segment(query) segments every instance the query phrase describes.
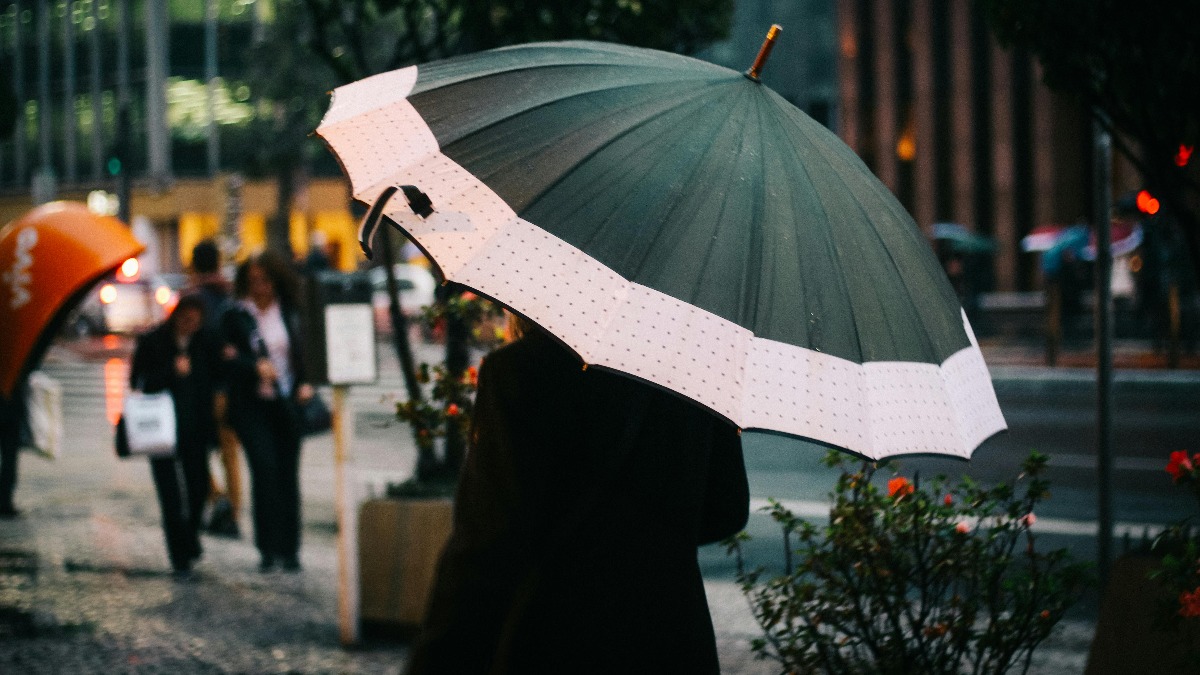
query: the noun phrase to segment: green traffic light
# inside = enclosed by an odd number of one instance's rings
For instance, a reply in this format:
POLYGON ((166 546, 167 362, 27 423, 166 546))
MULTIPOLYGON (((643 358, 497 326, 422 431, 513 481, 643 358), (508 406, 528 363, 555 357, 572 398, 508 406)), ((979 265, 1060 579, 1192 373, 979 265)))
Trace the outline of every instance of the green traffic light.
POLYGON ((121 158, 115 157, 110 157, 107 163, 107 170, 110 175, 115 176, 120 173, 122 166, 121 158))

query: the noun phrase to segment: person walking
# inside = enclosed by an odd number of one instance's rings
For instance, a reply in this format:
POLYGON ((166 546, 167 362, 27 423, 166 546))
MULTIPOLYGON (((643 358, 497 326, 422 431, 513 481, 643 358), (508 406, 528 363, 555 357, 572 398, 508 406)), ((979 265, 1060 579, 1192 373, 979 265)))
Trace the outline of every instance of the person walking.
MULTIPOLYGON (((236 434, 227 420, 228 398, 223 385, 214 394, 214 415, 217 426, 217 441, 219 456, 225 479, 223 490, 217 483, 215 478, 211 481, 208 502, 211 515, 205 529, 214 535, 240 538, 238 522, 241 512, 243 489, 242 484, 240 446, 236 434)), ((193 246, 191 264, 192 276, 187 291, 197 293, 205 305, 205 326, 215 333, 219 332, 223 315, 232 305, 232 285, 221 272, 219 248, 213 240, 206 239, 193 246)))
POLYGON ((286 571, 298 571, 301 522, 299 477, 301 444, 300 407, 315 395, 314 389, 305 379, 302 351, 303 338, 297 308, 297 282, 289 261, 269 250, 241 264, 233 281, 238 304, 224 315, 220 332, 225 343, 229 420, 244 449, 249 466, 255 543, 261 555, 260 570, 267 573, 279 565, 286 571))
POLYGON ((192 565, 202 554, 199 538, 202 512, 208 493, 210 479, 207 452, 215 438, 216 428, 212 413, 218 350, 213 334, 203 328, 204 304, 198 295, 183 295, 167 320, 138 339, 132 358, 129 379, 131 388, 150 393, 170 391, 174 403, 177 436, 175 455, 170 457, 152 457, 149 461, 162 516, 162 521, 169 559, 177 577, 190 577, 192 565))
POLYGON ((14 495, 17 483, 19 457, 21 445, 23 428, 27 423, 26 397, 27 387, 22 383, 14 388, 14 393, 11 399, 0 396, 0 519, 8 519, 17 518, 21 511, 14 505, 14 495))
POLYGON ((581 368, 578 359, 546 333, 526 327, 523 337, 487 356, 480 367, 469 448, 456 495, 453 531, 440 560, 426 620, 410 664, 410 675, 453 673, 520 673, 568 671, 590 673, 718 673, 715 639, 697 559, 697 546, 735 534, 748 522, 748 486, 736 427, 690 402, 646 384, 604 370, 581 368))

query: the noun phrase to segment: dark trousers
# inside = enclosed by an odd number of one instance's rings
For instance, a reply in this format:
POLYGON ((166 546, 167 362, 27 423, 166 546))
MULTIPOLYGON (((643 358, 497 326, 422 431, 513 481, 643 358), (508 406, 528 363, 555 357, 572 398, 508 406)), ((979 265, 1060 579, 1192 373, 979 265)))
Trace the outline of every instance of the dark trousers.
POLYGON ((17 464, 20 446, 23 406, 0 399, 0 512, 13 510, 13 496, 17 481, 17 464))
POLYGON ((206 447, 180 443, 175 458, 152 458, 149 463, 160 506, 169 560, 175 570, 187 570, 194 559, 199 557, 201 550, 199 535, 203 508, 208 495, 210 479, 206 447))
POLYGON ((251 496, 255 534, 255 544, 264 558, 295 558, 299 552, 301 521, 299 476, 301 440, 295 417, 285 406, 290 405, 283 401, 264 402, 236 418, 233 425, 247 457, 250 472, 251 496))

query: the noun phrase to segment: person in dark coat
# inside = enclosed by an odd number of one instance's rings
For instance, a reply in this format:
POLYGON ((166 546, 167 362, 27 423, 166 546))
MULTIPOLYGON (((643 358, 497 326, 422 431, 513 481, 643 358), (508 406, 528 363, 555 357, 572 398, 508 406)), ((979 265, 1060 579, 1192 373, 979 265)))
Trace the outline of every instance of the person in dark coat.
POLYGON ((174 457, 155 457, 150 459, 151 472, 160 505, 168 554, 173 568, 179 576, 187 576, 202 551, 199 539, 202 511, 208 495, 210 481, 207 452, 216 439, 216 427, 212 412, 219 352, 213 334, 203 328, 204 301, 196 295, 183 295, 166 321, 138 339, 130 369, 130 386, 147 394, 167 390, 172 394, 176 416, 177 444, 174 457))
POLYGON ((748 522, 749 494, 737 428, 689 401, 618 374, 581 367, 580 361, 552 338, 537 329, 486 357, 480 369, 470 446, 456 495, 453 532, 440 561, 425 623, 411 662, 410 674, 455 673, 719 673, 715 638, 697 559, 697 547, 735 534, 748 522))
MULTIPOLYGON (((241 453, 237 436, 227 422, 228 400, 224 388, 217 390, 214 401, 214 416, 216 420, 219 455, 225 478, 223 491, 213 479, 211 484, 208 501, 211 506, 211 519, 207 526, 210 533, 235 538, 240 538, 238 522, 241 512, 242 498, 241 453)), ((195 245, 192 252, 192 276, 187 291, 196 293, 206 302, 205 326, 218 334, 225 311, 233 305, 233 287, 221 272, 219 246, 211 239, 205 239, 195 245)))
POLYGON ((255 543, 261 555, 260 571, 268 572, 280 565, 286 571, 298 571, 301 523, 300 500, 300 458, 302 434, 298 407, 314 396, 314 388, 306 381, 302 348, 303 340, 296 303, 297 283, 289 263, 270 250, 241 264, 234 281, 238 304, 224 314, 221 331, 225 346, 229 421, 242 444, 249 465, 255 543))

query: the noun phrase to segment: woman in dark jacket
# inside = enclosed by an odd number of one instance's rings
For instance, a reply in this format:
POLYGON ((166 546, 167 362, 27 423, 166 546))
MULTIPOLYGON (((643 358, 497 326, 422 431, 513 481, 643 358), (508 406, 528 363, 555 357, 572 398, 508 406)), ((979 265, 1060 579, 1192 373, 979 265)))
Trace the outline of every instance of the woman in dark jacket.
POLYGON ((736 427, 676 396, 601 369, 583 369, 577 358, 545 334, 537 330, 488 356, 481 366, 471 441, 455 501, 454 529, 440 563, 424 629, 414 652, 410 673, 718 673, 714 634, 697 559, 697 546, 737 533, 748 519, 748 487, 736 427))
POLYGON ((270 251, 243 262, 235 277, 236 306, 225 312, 220 331, 225 344, 229 421, 244 448, 250 471, 255 543, 261 555, 260 571, 267 572, 279 565, 286 571, 298 571, 301 522, 299 480, 301 439, 298 406, 313 397, 314 389, 305 379, 301 345, 303 339, 296 306, 296 279, 286 260, 270 251))
POLYGON ((218 351, 214 336, 203 329, 204 303, 197 295, 184 295, 164 323, 139 338, 132 359, 130 371, 130 386, 149 394, 169 389, 174 402, 177 430, 177 442, 175 456, 150 458, 151 470, 162 513, 162 520, 169 558, 177 576, 188 576, 193 562, 202 555, 199 537, 202 511, 209 491, 208 448, 215 443, 216 428, 212 413, 218 351))

